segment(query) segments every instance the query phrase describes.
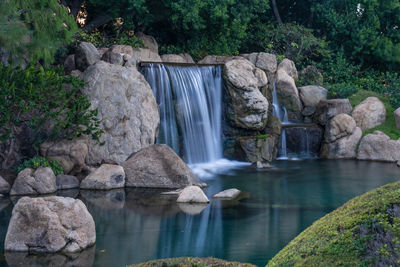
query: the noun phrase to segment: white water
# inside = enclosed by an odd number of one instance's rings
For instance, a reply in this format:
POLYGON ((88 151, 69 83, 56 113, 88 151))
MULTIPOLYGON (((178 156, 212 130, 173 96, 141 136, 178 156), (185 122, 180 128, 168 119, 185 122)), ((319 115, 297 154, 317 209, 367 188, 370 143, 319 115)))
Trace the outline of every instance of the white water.
MULTIPOLYGON (((276 90, 276 86, 274 82, 273 89, 273 115, 280 119, 282 123, 282 125, 289 124, 288 116, 286 108, 281 106, 278 99, 276 90)), ((282 128, 281 132, 280 141, 281 146, 278 152, 279 153, 278 158, 279 159, 288 159, 287 152, 286 136, 286 132, 285 128, 282 128)))

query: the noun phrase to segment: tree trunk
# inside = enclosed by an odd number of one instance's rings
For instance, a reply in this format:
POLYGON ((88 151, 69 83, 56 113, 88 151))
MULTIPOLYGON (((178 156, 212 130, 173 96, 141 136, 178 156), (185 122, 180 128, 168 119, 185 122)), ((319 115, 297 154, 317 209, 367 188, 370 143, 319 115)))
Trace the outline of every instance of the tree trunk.
POLYGON ((276 2, 276 0, 271 0, 274 14, 276 19, 279 24, 283 24, 282 20, 280 16, 276 2))

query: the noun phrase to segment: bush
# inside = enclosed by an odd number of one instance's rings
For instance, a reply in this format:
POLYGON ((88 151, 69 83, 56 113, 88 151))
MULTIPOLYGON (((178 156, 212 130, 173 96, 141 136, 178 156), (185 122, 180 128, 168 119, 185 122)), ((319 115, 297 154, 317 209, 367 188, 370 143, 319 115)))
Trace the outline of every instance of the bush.
POLYGON ((50 159, 48 159, 44 157, 35 157, 25 161, 17 167, 17 171, 18 173, 26 168, 29 168, 36 169, 40 167, 50 167, 56 176, 60 174, 64 174, 63 168, 62 167, 58 161, 50 159))

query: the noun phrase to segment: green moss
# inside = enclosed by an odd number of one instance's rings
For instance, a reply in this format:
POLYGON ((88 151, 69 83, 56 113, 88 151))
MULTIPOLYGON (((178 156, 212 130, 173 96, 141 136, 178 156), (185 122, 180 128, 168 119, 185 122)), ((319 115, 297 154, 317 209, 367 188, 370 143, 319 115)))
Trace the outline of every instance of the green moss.
POLYGON ((246 263, 232 262, 222 260, 209 257, 210 258, 200 258, 183 257, 179 258, 175 258, 156 260, 146 262, 135 265, 131 265, 130 267, 195 267, 224 266, 255 267, 255 265, 250 264, 246 263))
POLYGON ((264 135, 260 135, 256 136, 256 139, 259 140, 264 140, 265 141, 268 137, 272 136, 269 134, 262 134, 264 135))
POLYGON ((315 222, 293 240, 270 261, 266 266, 369 266, 379 259, 380 260, 393 257, 399 257, 400 237, 400 218, 389 215, 389 209, 394 205, 400 204, 400 182, 390 184, 386 185, 351 200, 339 208, 315 222), (384 243, 377 252, 371 252, 369 248, 370 243, 377 239, 376 227, 380 227, 386 233, 393 233, 393 237, 389 241, 389 245, 384 243), (360 229, 366 229, 366 234, 360 234, 360 229), (389 252, 388 247, 395 248, 389 252))
POLYGON ((395 122, 394 113, 394 108, 391 106, 389 98, 380 94, 373 92, 364 90, 360 90, 349 98, 351 105, 354 107, 359 104, 367 98, 373 96, 378 98, 384 103, 386 110, 387 115, 385 123, 371 129, 362 132, 364 137, 367 134, 372 133, 377 130, 381 131, 388 135, 392 139, 397 140, 400 136, 400 129, 397 129, 395 122))

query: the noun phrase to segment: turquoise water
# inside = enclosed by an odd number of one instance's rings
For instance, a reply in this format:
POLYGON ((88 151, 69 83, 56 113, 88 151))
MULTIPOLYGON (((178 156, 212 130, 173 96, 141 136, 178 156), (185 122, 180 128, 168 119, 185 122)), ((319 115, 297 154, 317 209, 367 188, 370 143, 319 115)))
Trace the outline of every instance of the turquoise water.
POLYGON ((65 191, 63 195, 77 196, 85 202, 96 223, 97 242, 95 247, 71 258, 54 255, 44 257, 19 254, 4 254, 3 244, 14 200, 0 200, 0 265, 23 266, 67 265, 84 266, 123 266, 158 258, 185 256, 214 257, 231 260, 253 263, 261 267, 292 239, 313 222, 354 197, 384 184, 399 180, 400 170, 395 164, 351 161, 335 161, 309 160, 307 161, 278 161, 273 164, 277 169, 266 171, 256 171, 247 167, 226 171, 206 180, 209 185, 205 192, 209 197, 222 190, 234 187, 248 192, 249 196, 238 202, 223 202, 212 199, 211 204, 205 207, 196 207, 178 206, 171 196, 159 196, 159 192, 148 190, 117 190, 105 193, 85 191, 65 191), (192 213, 202 212, 196 215, 186 213, 181 210, 192 213))

